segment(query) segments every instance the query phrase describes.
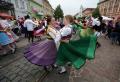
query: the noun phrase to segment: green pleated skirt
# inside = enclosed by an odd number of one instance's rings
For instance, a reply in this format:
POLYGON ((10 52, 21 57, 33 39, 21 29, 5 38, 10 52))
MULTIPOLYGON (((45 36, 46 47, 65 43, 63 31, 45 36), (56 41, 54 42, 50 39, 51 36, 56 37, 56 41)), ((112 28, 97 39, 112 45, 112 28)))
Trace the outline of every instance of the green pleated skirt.
POLYGON ((95 58, 96 42, 97 40, 96 35, 95 37, 92 33, 91 35, 83 37, 82 36, 79 40, 73 41, 68 42, 70 43, 61 42, 57 55, 57 64, 62 66, 66 64, 67 62, 71 62, 73 66, 77 69, 79 69, 85 64, 86 60, 86 59, 90 60, 95 58))

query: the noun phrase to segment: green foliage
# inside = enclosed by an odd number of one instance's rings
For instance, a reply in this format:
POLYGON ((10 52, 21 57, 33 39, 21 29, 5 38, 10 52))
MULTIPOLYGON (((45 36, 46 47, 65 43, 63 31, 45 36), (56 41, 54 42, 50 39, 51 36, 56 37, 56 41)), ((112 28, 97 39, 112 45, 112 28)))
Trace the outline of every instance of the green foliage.
POLYGON ((63 18, 64 16, 63 10, 62 10, 60 5, 58 5, 54 12, 54 15, 55 19, 63 18))
POLYGON ((100 16, 101 16, 100 13, 98 6, 92 14, 92 16, 96 18, 100 16))

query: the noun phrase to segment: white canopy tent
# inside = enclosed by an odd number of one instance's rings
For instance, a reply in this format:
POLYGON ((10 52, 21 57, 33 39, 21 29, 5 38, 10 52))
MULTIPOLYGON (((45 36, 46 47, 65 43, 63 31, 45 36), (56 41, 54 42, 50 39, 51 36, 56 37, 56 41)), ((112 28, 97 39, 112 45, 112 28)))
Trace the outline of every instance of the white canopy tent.
MULTIPOLYGON (((112 20, 114 19, 104 16, 102 16, 103 20, 108 21, 112 20)), ((98 18, 94 19, 97 20, 98 20, 98 18)))
POLYGON ((113 20, 113 19, 105 16, 101 16, 104 18, 102 19, 108 21, 113 20))

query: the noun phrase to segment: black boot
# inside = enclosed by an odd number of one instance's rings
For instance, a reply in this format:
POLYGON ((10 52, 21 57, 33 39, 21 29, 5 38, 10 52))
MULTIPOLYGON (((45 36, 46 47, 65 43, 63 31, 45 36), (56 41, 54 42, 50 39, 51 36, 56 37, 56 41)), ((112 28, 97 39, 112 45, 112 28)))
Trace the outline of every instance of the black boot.
POLYGON ((101 47, 101 45, 98 41, 97 44, 96 42, 97 48, 101 47))

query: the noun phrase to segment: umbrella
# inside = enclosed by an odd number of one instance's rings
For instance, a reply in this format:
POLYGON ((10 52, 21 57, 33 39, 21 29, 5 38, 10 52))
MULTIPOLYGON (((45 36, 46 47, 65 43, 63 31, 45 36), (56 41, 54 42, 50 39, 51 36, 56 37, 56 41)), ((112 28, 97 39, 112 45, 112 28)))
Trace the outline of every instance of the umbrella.
POLYGON ((10 15, 5 13, 0 13, 0 17, 3 17, 9 19, 13 18, 14 17, 10 15))

